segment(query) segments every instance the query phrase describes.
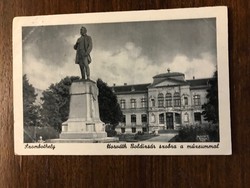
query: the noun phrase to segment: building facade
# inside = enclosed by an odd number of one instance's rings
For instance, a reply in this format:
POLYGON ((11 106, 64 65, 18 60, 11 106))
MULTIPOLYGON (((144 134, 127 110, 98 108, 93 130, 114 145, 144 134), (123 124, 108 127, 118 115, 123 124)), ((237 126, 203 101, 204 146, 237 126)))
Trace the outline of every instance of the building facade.
POLYGON ((153 83, 130 85, 125 84, 122 86, 113 86, 112 89, 117 96, 117 98, 124 115, 122 122, 119 124, 118 129, 122 127, 126 128, 126 131, 133 128, 137 131, 144 130, 148 130, 161 129, 165 130, 170 129, 178 129, 182 126, 186 125, 207 124, 202 114, 202 105, 207 102, 206 94, 209 87, 209 80, 212 78, 199 79, 185 80, 185 75, 177 72, 170 72, 169 69, 167 73, 160 74, 153 77, 153 83))

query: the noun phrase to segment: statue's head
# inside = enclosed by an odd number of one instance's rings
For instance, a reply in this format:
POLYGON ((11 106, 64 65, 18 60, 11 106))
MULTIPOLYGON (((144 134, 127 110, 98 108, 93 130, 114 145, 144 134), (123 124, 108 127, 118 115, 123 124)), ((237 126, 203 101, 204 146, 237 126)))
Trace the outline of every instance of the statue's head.
POLYGON ((85 27, 81 27, 80 31, 81 35, 85 35, 87 33, 87 29, 85 27))

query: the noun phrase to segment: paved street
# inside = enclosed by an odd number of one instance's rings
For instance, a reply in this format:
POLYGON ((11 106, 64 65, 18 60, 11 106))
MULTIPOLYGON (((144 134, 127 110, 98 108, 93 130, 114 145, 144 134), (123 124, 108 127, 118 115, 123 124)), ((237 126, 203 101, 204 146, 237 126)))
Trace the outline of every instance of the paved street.
POLYGON ((164 134, 159 134, 159 136, 154 137, 144 141, 139 141, 142 142, 169 142, 169 140, 170 140, 179 133, 166 133, 164 134))

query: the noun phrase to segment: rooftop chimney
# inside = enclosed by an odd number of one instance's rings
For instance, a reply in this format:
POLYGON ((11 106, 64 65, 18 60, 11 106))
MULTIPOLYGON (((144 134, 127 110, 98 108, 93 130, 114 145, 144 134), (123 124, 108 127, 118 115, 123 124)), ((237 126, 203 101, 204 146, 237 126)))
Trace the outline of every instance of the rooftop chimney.
POLYGON ((127 83, 124 83, 124 85, 127 85, 127 83))
POLYGON ((195 76, 193 76, 193 79, 195 79, 195 76))

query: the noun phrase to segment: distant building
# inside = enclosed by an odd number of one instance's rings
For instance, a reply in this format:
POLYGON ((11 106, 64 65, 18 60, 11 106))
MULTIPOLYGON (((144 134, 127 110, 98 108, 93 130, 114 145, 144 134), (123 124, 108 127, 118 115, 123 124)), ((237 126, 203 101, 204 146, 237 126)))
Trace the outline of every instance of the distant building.
POLYGON ((130 85, 125 84, 122 86, 113 86, 112 89, 117 96, 119 103, 124 115, 123 119, 118 128, 125 127, 129 131, 134 127, 136 131, 144 129, 146 130, 163 129, 178 129, 184 125, 191 125, 207 123, 202 114, 202 105, 207 102, 206 94, 209 87, 209 78, 203 79, 199 79, 185 80, 185 75, 177 72, 172 72, 168 69, 167 73, 160 74, 153 77, 153 83, 130 85))

